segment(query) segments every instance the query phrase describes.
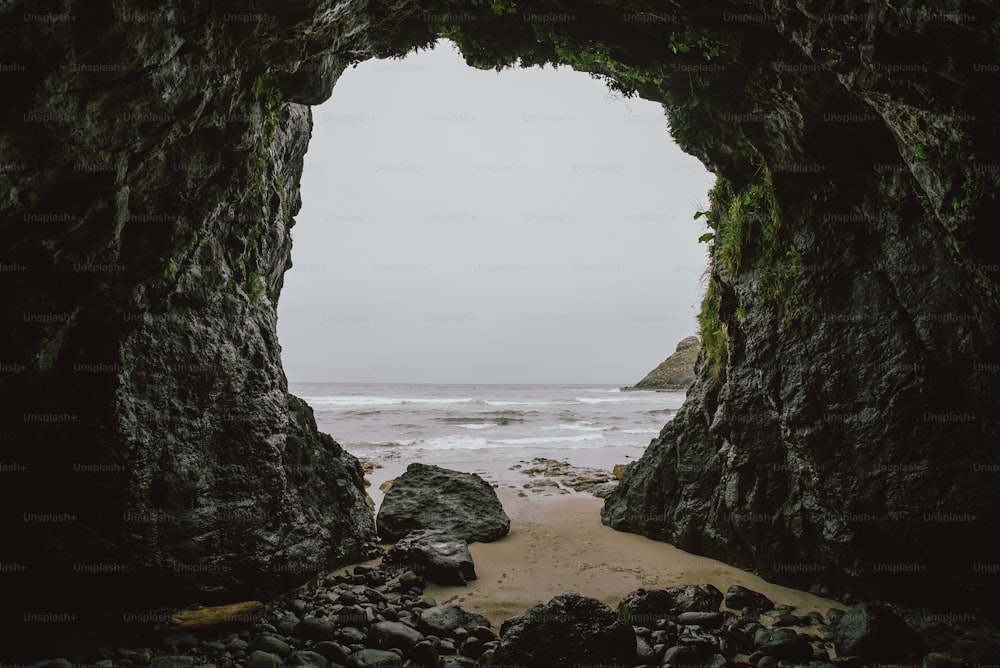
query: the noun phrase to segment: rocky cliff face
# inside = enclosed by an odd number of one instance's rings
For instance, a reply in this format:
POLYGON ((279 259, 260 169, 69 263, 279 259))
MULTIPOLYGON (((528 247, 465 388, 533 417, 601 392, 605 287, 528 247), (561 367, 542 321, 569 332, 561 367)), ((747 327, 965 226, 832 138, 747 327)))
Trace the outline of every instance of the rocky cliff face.
POLYGON ((699 377, 684 407, 609 497, 602 518, 613 527, 638 532, 754 569, 766 578, 824 592, 975 607, 974 592, 997 591, 985 536, 997 530, 998 414, 998 246, 986 241, 997 214, 996 13, 977 3, 889 6, 769 2, 733 13, 747 27, 719 60, 726 69, 692 78, 692 94, 670 110, 671 126, 683 145, 719 173, 708 218, 714 233, 711 274, 700 320, 704 345, 699 377))
POLYGON ((340 19, 285 4, 254 12, 212 3, 108 3, 60 8, 19 1, 0 10, 4 94, 2 146, 2 262, 3 266, 2 405, 4 542, 2 562, 28 567, 16 576, 29 602, 9 607, 16 618, 40 606, 81 616, 93 604, 139 606, 265 595, 325 567, 359 557, 375 535, 357 460, 317 430, 310 407, 288 393, 276 335, 276 303, 289 262, 291 225, 300 205, 298 183, 312 125, 308 105, 325 97, 349 58, 318 54, 298 37, 312 30, 326 30, 325 50, 362 23, 340 4, 340 19))
POLYGON ((854 591, 929 599, 947 591, 963 602, 976 586, 997 590, 983 538, 997 532, 1000 377, 1000 253, 991 233, 998 215, 997 10, 985 2, 681 2, 518 2, 193 2, 122 2, 88 6, 11 2, 0 11, 3 84, 0 257, 5 293, 2 339, 4 563, 31 564, 19 582, 49 585, 52 606, 84 589, 107 591, 108 568, 137 577, 147 600, 163 596, 149 585, 218 596, 275 588, 301 571, 352 557, 373 534, 356 461, 317 431, 308 407, 287 393, 275 336, 275 305, 289 261, 289 229, 299 205, 298 180, 310 126, 308 106, 327 97, 340 71, 354 60, 397 54, 449 35, 477 67, 560 62, 607 77, 614 87, 666 104, 674 138, 721 177, 712 195, 713 261, 701 321, 701 373, 684 408, 606 502, 605 522, 758 570, 769 579, 839 594, 854 591))

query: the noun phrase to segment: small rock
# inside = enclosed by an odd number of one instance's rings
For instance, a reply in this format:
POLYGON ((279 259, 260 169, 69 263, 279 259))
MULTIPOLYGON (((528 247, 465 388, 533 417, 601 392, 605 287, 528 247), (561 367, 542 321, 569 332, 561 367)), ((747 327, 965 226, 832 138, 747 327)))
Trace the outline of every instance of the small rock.
POLYGON ((812 659, 813 649, 807 640, 793 631, 787 630, 779 630, 775 631, 766 631, 759 641, 755 638, 756 649, 780 661, 801 662, 807 662, 812 659))
POLYGON ((436 668, 438 664, 438 652, 433 642, 427 641, 422 641, 409 650, 407 656, 412 662, 423 668, 436 668))
POLYGON ((353 663, 356 668, 401 668, 403 664, 402 658, 395 653, 377 649, 363 649, 353 653, 350 657, 353 663))
POLYGON ((461 654, 474 659, 478 659, 484 650, 483 643, 477 638, 473 636, 469 636, 461 645, 461 654))
POLYGON ((349 652, 341 645, 332 641, 323 641, 315 644, 312 649, 332 663, 345 664, 349 663, 349 652))
MULTIPOLYGON (((148 668, 191 668, 195 666, 196 660, 194 657, 183 655, 174 655, 170 656, 161 656, 153 658, 148 664, 148 668)), ((46 668, 67 668, 73 665, 64 659, 57 659, 52 662, 49 662, 46 668), (65 664, 57 664, 54 662, 65 662, 65 664)))
POLYGON ((470 634, 485 643, 493 641, 498 639, 498 636, 494 633, 492 629, 486 626, 475 626, 470 629, 470 634))
POLYGON ((726 607, 732 610, 743 610, 748 607, 751 607, 766 611, 774 608, 774 603, 767 596, 738 585, 732 585, 727 590, 725 596, 725 603, 726 607))
POLYGON ((489 620, 483 616, 466 610, 459 605, 451 604, 446 604, 421 611, 417 629, 424 633, 435 635, 441 638, 450 637, 456 628, 482 626, 489 627, 489 620))
POLYGON ((238 637, 233 639, 226 643, 226 650, 230 652, 245 651, 248 649, 248 642, 238 637))
POLYGON ((394 648, 406 650, 412 647, 422 640, 423 636, 415 629, 405 624, 398 622, 387 621, 374 624, 371 633, 372 637, 376 646, 383 649, 394 648))
POLYGON ((302 650, 293 652, 288 661, 288 665, 297 666, 301 666, 311 668, 326 668, 328 661, 324 656, 314 651, 302 650))
POLYGON ((253 639, 249 644, 248 650, 252 653, 259 651, 275 654, 283 658, 287 658, 291 653, 291 649, 287 642, 275 636, 267 635, 262 635, 253 639))
POLYGON ((960 668, 966 664, 946 654, 930 652, 923 658, 922 668, 960 668))
POLYGON ((779 627, 798 626, 804 625, 803 620, 787 611, 783 610, 779 610, 773 617, 772 622, 772 627, 779 628, 779 627))
POLYGON ((279 668, 282 664, 282 659, 275 654, 258 650, 252 652, 247 659, 246 668, 279 668))
POLYGON ((672 668, 692 668, 701 666, 701 659, 696 650, 690 647, 680 645, 668 648, 665 652, 661 661, 661 666, 672 668))
POLYGON ((336 625, 330 620, 324 617, 310 617, 304 619, 295 626, 293 630, 294 635, 304 639, 318 641, 331 640, 335 637, 336 631, 336 625))
POLYGON ((424 582, 422 578, 411 570, 407 570, 400 575, 399 582, 402 587, 407 590, 417 589, 422 591, 424 587, 424 582))
POLYGON ((199 641, 197 637, 190 633, 177 633, 164 638, 162 645, 170 651, 175 652, 181 652, 192 648, 198 645, 199 641))
POLYGON ((291 613, 285 613, 275 624, 276 631, 284 636, 291 635, 293 631, 300 621, 300 619, 295 615, 291 613))
POLYGON ((366 634, 358 628, 349 626, 339 629, 337 633, 340 641, 350 644, 363 644, 366 638, 366 634))
POLYGON ((708 629, 717 629, 721 627, 724 620, 723 614, 716 612, 686 612, 679 615, 677 619, 677 624, 685 626, 697 626, 708 629))

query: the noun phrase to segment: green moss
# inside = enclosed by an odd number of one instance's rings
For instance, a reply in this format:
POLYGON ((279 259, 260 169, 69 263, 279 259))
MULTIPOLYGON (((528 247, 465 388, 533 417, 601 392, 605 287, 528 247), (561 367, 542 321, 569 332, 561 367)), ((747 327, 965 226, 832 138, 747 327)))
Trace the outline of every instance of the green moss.
POLYGON ((631 607, 625 606, 620 606, 617 610, 616 614, 619 620, 625 624, 631 624, 632 618, 634 613, 631 607))
POLYGON ((712 258, 734 278, 738 276, 742 265, 744 245, 752 238, 763 246, 767 262, 773 258, 767 252, 773 248, 781 228, 782 221, 781 210, 774 188, 771 172, 762 162, 753 180, 737 193, 728 180, 719 176, 709 195, 711 208, 704 214, 712 231, 711 236, 703 235, 699 240, 712 241, 712 258))
POLYGON ((720 284, 714 276, 710 275, 698 318, 699 332, 705 354, 705 362, 715 377, 719 378, 724 367, 726 351, 728 340, 728 330, 720 315, 722 303, 722 293, 720 284))
POLYGON ((257 301, 264 295, 266 287, 258 272, 255 271, 251 273, 248 282, 248 293, 252 301, 257 301))

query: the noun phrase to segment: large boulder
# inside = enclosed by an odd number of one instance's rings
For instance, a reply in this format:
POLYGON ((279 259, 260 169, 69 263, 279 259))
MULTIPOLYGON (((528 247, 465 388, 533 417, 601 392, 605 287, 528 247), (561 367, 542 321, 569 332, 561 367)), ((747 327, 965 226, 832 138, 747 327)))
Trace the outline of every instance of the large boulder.
POLYGON ((468 630, 477 627, 489 627, 490 623, 488 619, 480 614, 468 611, 456 604, 445 604, 428 608, 422 611, 417 625, 419 631, 440 637, 448 637, 458 628, 464 628, 468 630))
POLYGON ((802 662, 807 662, 813 657, 813 649, 806 638, 789 629, 777 629, 761 632, 755 643, 756 649, 779 661, 802 662))
POLYGON ((538 605, 521 614, 506 620, 501 627, 501 641, 494 655, 494 662, 501 665, 516 665, 526 668, 564 668, 581 664, 634 665, 636 658, 636 637, 631 627, 620 620, 611 609, 599 601, 573 593, 557 596, 544 605, 538 605))
POLYGON ((681 585, 667 589, 655 590, 639 589, 629 593, 620 602, 617 611, 619 618, 635 625, 652 626, 657 620, 678 617, 681 613, 697 612, 711 613, 719 611, 724 596, 715 586, 708 584, 700 585, 681 585))
POLYGON ((856 656, 868 661, 897 661, 918 660, 926 654, 927 649, 923 641, 907 623, 888 606, 870 603, 863 603, 854 607, 845 614, 836 625, 834 635, 834 645, 838 656, 856 656))
POLYGON ((385 497, 376 519, 378 533, 384 541, 395 541, 416 529, 440 529, 468 542, 489 542, 506 535, 510 527, 510 521, 491 486, 478 475, 460 472, 426 464, 414 463, 409 465, 406 472, 395 480, 385 497))
POLYGON ((471 554, 465 541, 442 530, 418 530, 407 533, 384 557, 384 563, 404 567, 422 575, 426 578, 441 585, 465 585, 468 581, 477 579, 471 554))

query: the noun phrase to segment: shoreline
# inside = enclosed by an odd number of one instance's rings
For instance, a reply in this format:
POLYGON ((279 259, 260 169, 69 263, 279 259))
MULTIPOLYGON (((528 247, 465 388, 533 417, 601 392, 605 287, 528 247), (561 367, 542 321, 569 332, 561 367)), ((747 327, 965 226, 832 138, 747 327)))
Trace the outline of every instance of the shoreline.
MULTIPOLYGON (((490 543, 470 543, 477 579, 464 586, 443 586, 427 582, 424 593, 440 603, 453 602, 488 618, 497 630, 503 621, 564 593, 573 592, 597 599, 615 609, 623 596, 640 588, 660 589, 689 584, 712 584, 724 593, 730 585, 739 585, 768 596, 779 606, 791 606, 791 613, 802 616, 815 611, 825 616, 830 608, 850 609, 848 604, 768 582, 749 572, 713 559, 688 553, 667 543, 616 530, 601 524, 600 511, 604 500, 585 493, 529 490, 512 480, 490 481, 511 521, 510 534, 490 543)), ((356 565, 376 565, 380 558, 334 570, 338 574, 350 572, 356 565)))

